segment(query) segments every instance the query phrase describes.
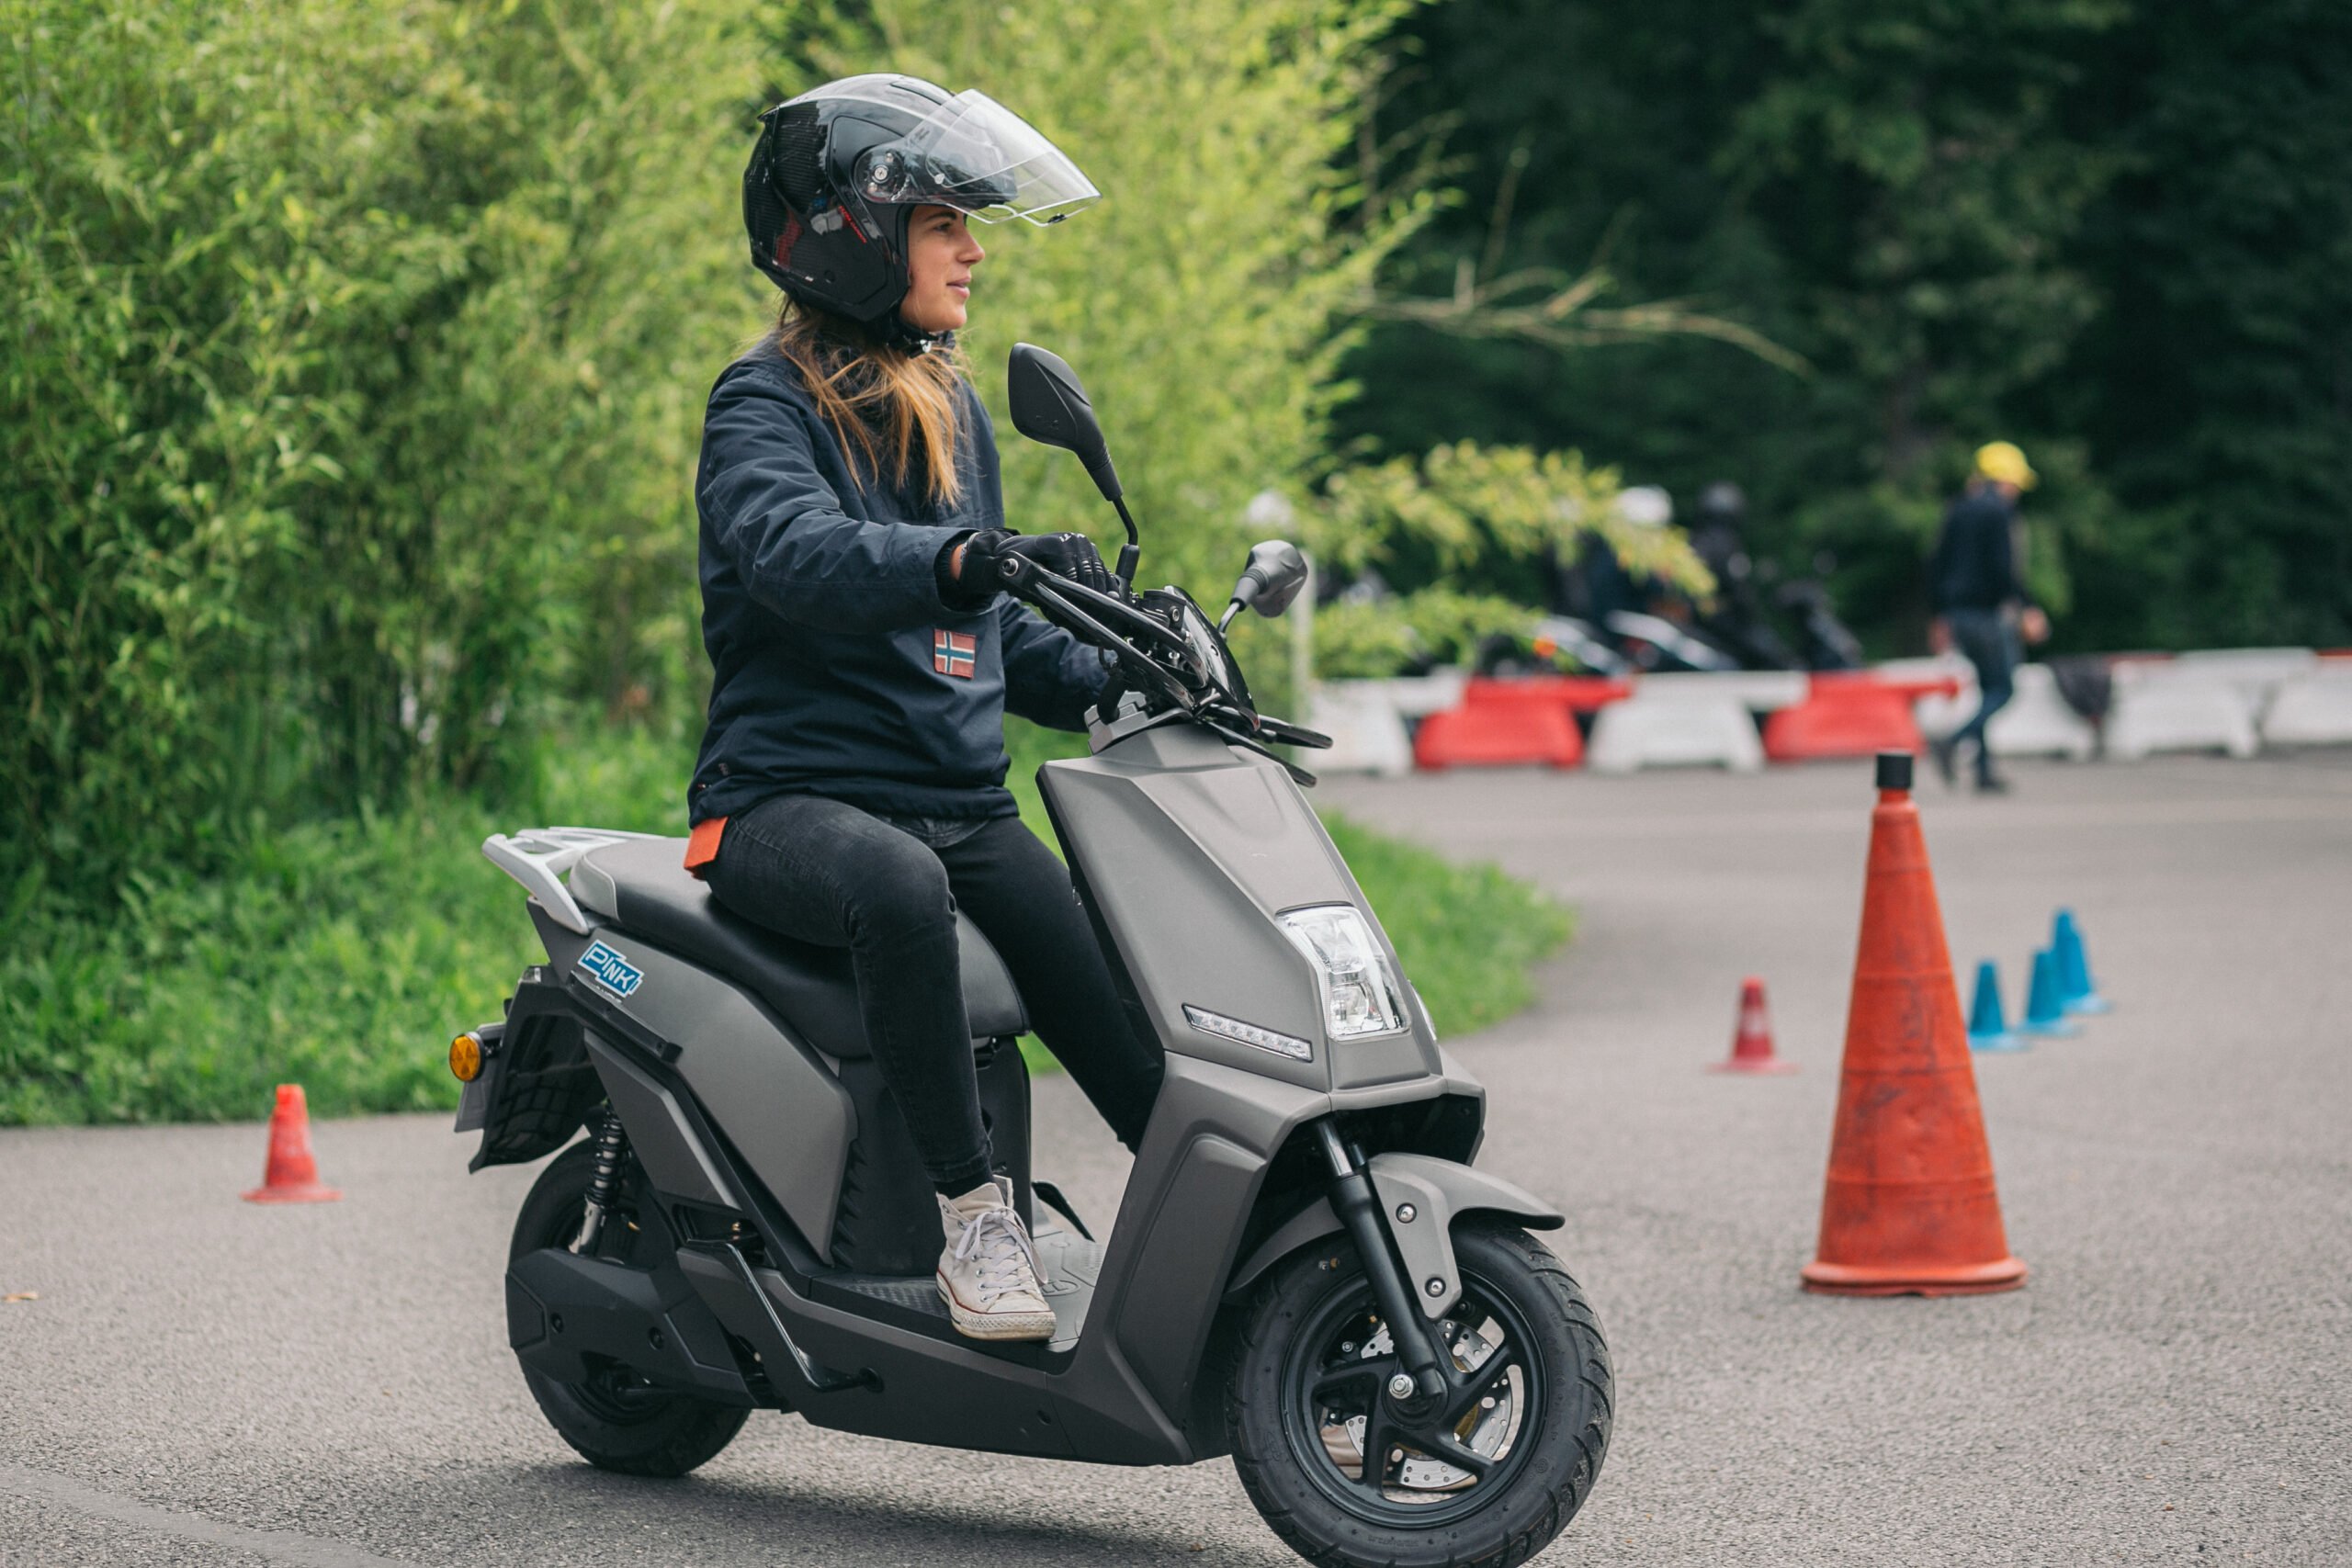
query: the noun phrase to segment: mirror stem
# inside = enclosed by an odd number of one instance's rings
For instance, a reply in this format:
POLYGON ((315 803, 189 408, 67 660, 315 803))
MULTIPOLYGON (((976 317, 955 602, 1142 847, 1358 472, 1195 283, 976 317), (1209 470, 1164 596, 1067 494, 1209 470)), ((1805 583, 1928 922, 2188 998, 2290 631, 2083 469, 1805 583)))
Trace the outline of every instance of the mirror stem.
POLYGON ((1114 574, 1123 592, 1130 590, 1138 566, 1140 551, 1138 529, 1124 500, 1124 495, 1113 496, 1113 502, 1126 532, 1127 540, 1119 552, 1114 574))

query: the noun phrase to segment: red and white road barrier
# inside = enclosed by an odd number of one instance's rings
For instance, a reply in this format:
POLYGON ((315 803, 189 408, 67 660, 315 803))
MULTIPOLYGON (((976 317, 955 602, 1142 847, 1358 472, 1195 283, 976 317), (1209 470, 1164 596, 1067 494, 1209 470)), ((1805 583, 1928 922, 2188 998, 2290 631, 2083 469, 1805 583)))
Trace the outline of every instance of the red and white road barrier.
MULTIPOLYGON (((1312 702, 1310 722, 1338 742, 1318 762, 1327 771, 1395 774, 1411 767, 1538 765, 1619 773, 1657 767, 1713 766, 1750 773, 1764 761, 1867 756, 1884 750, 1914 750, 1964 725, 1980 702, 1973 670, 1954 654, 1836 672, 1745 671, 1604 677, 1467 678, 1453 670, 1420 677, 1322 682, 1312 702)), ((2050 666, 2029 662, 2015 671, 2015 694, 1988 727, 1995 755, 2087 760, 2102 751, 2126 761, 2162 752, 2210 750, 2251 757, 2263 745, 2352 744, 2352 650, 2324 654, 2301 649, 2249 649, 2114 657, 2112 703, 2103 726, 2094 725, 2064 703, 2050 666)))

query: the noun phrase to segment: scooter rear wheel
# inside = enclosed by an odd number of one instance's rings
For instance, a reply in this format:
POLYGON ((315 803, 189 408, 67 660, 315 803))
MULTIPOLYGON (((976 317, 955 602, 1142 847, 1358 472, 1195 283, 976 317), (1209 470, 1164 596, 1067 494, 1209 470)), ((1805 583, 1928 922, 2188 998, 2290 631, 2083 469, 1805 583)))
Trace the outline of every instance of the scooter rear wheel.
POLYGON ((1283 1264, 1263 1286, 1248 1322, 1227 1389, 1227 1427, 1238 1475, 1267 1522, 1302 1557, 1338 1568, 1501 1568, 1534 1555, 1567 1524, 1588 1495, 1604 1457, 1611 1421, 1611 1362, 1597 1322, 1576 1282, 1548 1251, 1518 1228, 1470 1220, 1453 1235, 1464 1295, 1439 1328, 1453 1359, 1463 1410, 1452 1422, 1412 1414, 1385 1397, 1387 1380, 1402 1370, 1369 1282, 1347 1243, 1335 1238, 1283 1264))
MULTIPOLYGON (((665 1478, 684 1475, 716 1456, 743 1427, 749 1412, 658 1389, 622 1367, 607 1368, 582 1382, 563 1382, 526 1366, 523 1374, 542 1412, 564 1440, 594 1466, 616 1472, 665 1478)), ((579 1234, 594 1162, 594 1144, 583 1140, 564 1151, 543 1170, 522 1206, 510 1251, 510 1261, 536 1249, 567 1247, 579 1234)), ((625 1181, 620 1212, 607 1224, 599 1253, 618 1263, 634 1231, 627 1220, 633 1199, 625 1181)))

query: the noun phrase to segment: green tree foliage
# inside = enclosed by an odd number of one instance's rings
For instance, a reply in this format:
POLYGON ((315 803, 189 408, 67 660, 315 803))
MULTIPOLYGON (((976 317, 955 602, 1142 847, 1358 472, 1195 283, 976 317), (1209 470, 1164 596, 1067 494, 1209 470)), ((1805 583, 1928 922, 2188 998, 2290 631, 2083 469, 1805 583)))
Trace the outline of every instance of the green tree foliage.
POLYGON ((1542 598, 1550 574, 1592 548, 1607 549, 1635 576, 1656 579, 1702 600, 1713 592, 1713 581, 1680 530, 1630 523, 1619 510, 1617 472, 1592 469, 1574 452, 1544 453, 1464 442, 1439 446, 1423 456, 1344 467, 1329 474, 1306 519, 1304 538, 1323 569, 1351 577, 1371 568, 1385 579, 1433 580, 1398 600, 1328 605, 1317 612, 1316 667, 1326 677, 1391 674, 1416 661, 1466 662, 1489 633, 1530 634, 1536 614, 1527 606, 1542 598))
POLYGON ((494 781, 529 717, 567 689, 593 684, 608 641, 683 637, 676 592, 703 346, 725 332, 730 195, 722 182, 680 183, 677 169, 718 165, 749 76, 714 5, 205 3, 40 0, 7 10, 15 76, 0 128, 0 295, 12 323, 0 377, 10 482, 0 494, 0 871, 109 886, 119 867, 233 839, 263 807, 343 811, 395 799, 418 780, 494 781), (655 579, 667 625, 619 613, 655 579))
POLYGON ((2340 644, 2352 638, 2352 9, 2307 0, 2145 5, 2134 24, 2098 62, 2089 93, 2124 169, 2093 215, 2082 250, 2085 265, 2105 283, 2106 308, 2033 412, 2051 427, 2081 430, 2119 504, 2104 526, 2075 544, 2084 629, 2115 646, 2192 642, 2340 644))
POLYGON ((1499 595, 1467 593, 1433 584, 1406 595, 1375 600, 1337 599, 1316 611, 1312 652, 1315 675, 1322 679, 1387 677, 1440 665, 1471 666, 1487 637, 1503 635, 1522 645, 1534 641, 1539 615, 1519 600, 1499 595))
POLYGON ((1588 547, 1607 547, 1634 573, 1657 577, 1699 598, 1713 592, 1713 581, 1679 531, 1632 524, 1619 512, 1616 471, 1590 469, 1575 452, 1537 453, 1520 447, 1484 448, 1464 442, 1440 446, 1422 457, 1343 469, 1329 475, 1306 535, 1318 558, 1341 570, 1396 566, 1410 551, 1425 555, 1449 578, 1544 561, 1574 562, 1588 547))
POLYGON ((1687 338, 1559 353, 1384 325, 1350 367, 1365 389, 1341 425, 1403 453, 1451 439, 1571 446, 1687 498, 1710 479, 1736 479, 1758 502, 1753 542, 1792 566, 1833 548, 1840 604, 1885 647, 1908 644, 1924 615, 1918 559, 1973 445, 2001 435, 2026 445, 2047 480, 2030 502, 2033 579, 2077 647, 2352 637, 2345 538, 2352 221, 2341 176, 2352 118, 2351 18, 2321 4, 2157 6, 2150 0, 1931 0, 1898 7, 1818 0, 1759 8, 1714 0, 1462 0, 1421 13, 1409 28, 1417 73, 1390 116, 1447 129, 1466 197, 1406 248, 1399 272, 1426 291, 1484 254, 1498 267, 1578 267, 1598 255, 1628 291, 1733 317, 1804 358, 1808 374, 1687 338), (1498 247, 1489 221, 1506 205, 1511 220, 1498 247))

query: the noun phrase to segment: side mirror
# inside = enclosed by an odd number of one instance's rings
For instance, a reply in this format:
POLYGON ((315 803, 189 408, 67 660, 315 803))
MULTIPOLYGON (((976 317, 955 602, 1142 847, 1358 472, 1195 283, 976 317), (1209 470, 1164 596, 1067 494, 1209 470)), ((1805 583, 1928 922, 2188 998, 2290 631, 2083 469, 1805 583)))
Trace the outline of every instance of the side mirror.
POLYGON ((1075 371, 1057 355, 1023 342, 1012 348, 1008 370, 1009 403, 1015 428, 1034 441, 1069 451, 1077 455, 1106 500, 1118 503, 1124 494, 1098 421, 1075 371))
POLYGON ((1277 616, 1289 607, 1308 578, 1308 565, 1303 554, 1290 542, 1271 539, 1251 547, 1249 561, 1235 588, 1222 624, 1229 624, 1233 615, 1242 608, 1253 608, 1263 616, 1277 616))

